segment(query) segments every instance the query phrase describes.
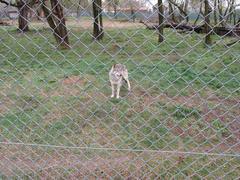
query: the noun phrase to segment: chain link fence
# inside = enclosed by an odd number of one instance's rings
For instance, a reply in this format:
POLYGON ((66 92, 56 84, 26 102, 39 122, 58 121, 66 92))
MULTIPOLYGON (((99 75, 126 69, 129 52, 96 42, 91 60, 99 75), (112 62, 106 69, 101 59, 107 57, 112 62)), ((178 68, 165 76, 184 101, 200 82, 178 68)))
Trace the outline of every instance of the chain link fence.
POLYGON ((157 1, 126 0, 122 1, 113 0, 105 1, 60 1, 56 0, 42 1, 0 1, 1 12, 0 28, 0 179, 205 179, 240 179, 240 73, 239 16, 238 1, 157 1), (131 89, 129 93, 125 82, 120 90, 120 99, 111 98, 111 87, 108 74, 112 66, 117 63, 124 64, 128 70, 131 89))

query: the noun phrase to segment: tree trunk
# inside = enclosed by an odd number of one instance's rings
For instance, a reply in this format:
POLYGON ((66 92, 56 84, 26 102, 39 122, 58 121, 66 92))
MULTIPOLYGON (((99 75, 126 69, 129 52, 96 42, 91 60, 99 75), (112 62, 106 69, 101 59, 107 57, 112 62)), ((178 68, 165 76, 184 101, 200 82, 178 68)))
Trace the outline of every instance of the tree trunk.
POLYGON ((158 15, 159 23, 158 34, 159 32, 158 42, 160 43, 164 41, 163 33, 164 27, 163 21, 164 19, 164 12, 162 0, 158 0, 158 15))
POLYGON ((210 45, 211 43, 211 34, 210 19, 210 8, 208 0, 204 0, 205 6, 205 24, 204 26, 206 35, 205 37, 205 41, 206 45, 210 45))
POLYGON ((64 15, 63 13, 63 9, 60 1, 58 0, 51 0, 52 12, 55 16, 54 16, 56 27, 58 30, 59 34, 57 34, 61 37, 59 37, 60 43, 59 45, 63 48, 65 49, 69 48, 69 43, 68 34, 65 21, 64 15))
POLYGON ((185 12, 189 11, 188 10, 189 0, 185 0, 184 9, 185 12))
POLYGON ((236 25, 236 18, 237 12, 236 14, 236 9, 234 10, 233 19, 233 24, 236 25))
POLYGON ((217 0, 214 0, 214 25, 217 25, 218 22, 217 17, 217 0))
POLYGON ((224 17, 223 12, 223 7, 222 0, 218 0, 218 5, 219 19, 220 24, 224 27, 225 25, 224 17))
MULTIPOLYGON (((206 34, 205 25, 198 25, 196 26, 188 25, 180 23, 165 23, 164 26, 164 28, 171 28, 175 30, 182 30, 177 32, 181 33, 190 32, 190 33, 195 32, 201 34, 206 34)), ((224 27, 218 26, 211 29, 210 28, 210 32, 214 31, 214 34, 221 36, 238 37, 240 37, 240 28, 238 27, 233 27, 235 28, 229 27, 224 27)), ((143 23, 146 27, 147 29, 152 30, 158 30, 159 26, 158 24, 150 25, 149 25, 145 22, 144 21, 140 21, 140 23, 143 23)))
POLYGON ((229 11, 227 15, 226 21, 228 21, 228 18, 231 25, 233 18, 235 10, 234 4, 235 6, 235 0, 231 0, 231 4, 229 1, 230 6, 229 4, 230 8, 229 6, 229 11))
POLYGON ((201 2, 198 15, 194 22, 194 27, 196 25, 199 19, 201 14, 202 14, 202 2, 201 2))
POLYGON ((172 21, 175 23, 178 22, 176 20, 175 13, 173 9, 172 5, 169 1, 168 5, 169 3, 169 16, 170 16, 172 21))
POLYGON ((134 23, 135 21, 136 16, 135 13, 134 8, 131 4, 130 10, 131 8, 131 17, 133 21, 134 23))
MULTIPOLYGON (((180 13, 181 14, 182 14, 182 16, 180 15, 179 17, 181 22, 182 17, 183 16, 185 16, 186 23, 190 22, 189 21, 189 17, 187 12, 185 11, 184 10, 184 4, 179 5, 178 3, 173 0, 168 0, 169 2, 170 3, 177 7, 180 13)), ((187 3, 186 7, 188 4, 188 0, 187 0, 186 4, 187 3)))
POLYGON ((79 0, 76 12, 76 18, 79 18, 81 14, 81 0, 79 0))
POLYGON ((28 20, 28 15, 29 9, 26 3, 25 3, 21 1, 19 4, 20 5, 18 9, 19 13, 18 22, 18 26, 19 24, 18 30, 21 32, 25 32, 29 31, 28 20))
POLYGON ((117 5, 115 4, 113 5, 114 11, 114 18, 117 19, 117 5))
POLYGON ((93 27, 93 36, 95 40, 100 40, 102 39, 104 34, 103 31, 102 14, 102 4, 101 0, 93 0, 93 16, 94 20, 93 27))
POLYGON ((61 6, 58 1, 59 0, 51 0, 51 4, 53 8, 52 11, 49 10, 46 5, 44 1, 42 1, 42 8, 47 19, 49 25, 53 32, 55 38, 57 42, 58 47, 60 47, 64 49, 66 49, 70 48, 69 44, 68 35, 65 23, 65 20, 63 16, 63 10, 61 6), (53 16, 54 13, 54 18, 53 16))

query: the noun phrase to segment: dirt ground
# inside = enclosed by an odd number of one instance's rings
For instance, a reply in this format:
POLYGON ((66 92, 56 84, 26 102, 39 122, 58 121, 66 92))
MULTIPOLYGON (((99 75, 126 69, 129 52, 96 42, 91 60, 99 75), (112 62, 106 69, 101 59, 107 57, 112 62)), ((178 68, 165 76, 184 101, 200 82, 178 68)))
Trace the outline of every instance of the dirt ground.
MULTIPOLYGON (((126 21, 122 21, 114 20, 104 19, 104 23, 103 24, 104 28, 111 29, 118 29, 135 28, 145 28, 145 26, 140 23, 136 22, 135 23, 126 21)), ((80 20, 68 20, 67 23, 68 26, 77 28, 78 27, 85 29, 88 29, 92 28, 93 24, 93 21, 91 20, 82 20, 82 22, 80 18, 80 20)))
MULTIPOLYGON (((204 165, 198 162, 202 155, 196 155, 176 153, 146 152, 113 151, 96 150, 89 150, 53 148, 15 145, 13 146, 0 146, 1 149, 0 154, 0 170, 2 177, 15 177, 16 175, 20 178, 28 177, 29 178, 52 179, 60 178, 73 179, 83 178, 94 179, 98 178, 103 179, 115 178, 120 179, 147 179, 160 178, 159 171, 163 173, 166 178, 171 177, 180 170, 181 166, 191 164, 192 169, 186 174, 189 177, 194 177, 197 170, 195 168, 204 165)), ((208 164, 212 164, 218 168, 224 165, 224 161, 216 166, 215 162, 221 162, 223 159, 231 161, 231 157, 209 156, 208 164)))
MULTIPOLYGON (((105 155, 99 155, 93 154, 93 157, 88 157, 79 150, 76 154, 71 150, 54 149, 50 152, 43 148, 37 148, 25 146, 0 146, 0 172, 4 175, 10 177, 16 175, 16 171, 27 176, 37 175, 43 179, 47 179, 51 177, 61 177, 64 173, 67 178, 72 179, 87 177, 93 179, 100 176, 103 179, 108 179, 114 176, 127 178, 131 179, 144 177, 144 173, 150 175, 153 177, 157 177, 157 173, 150 169, 149 168, 146 162, 152 159, 159 158, 166 158, 166 154, 158 155, 154 154, 146 155, 147 159, 146 161, 142 160, 143 153, 137 154, 120 152, 122 153, 112 153, 111 156, 105 155)), ((144 107, 150 107, 156 100, 170 104, 183 104, 188 107, 200 107, 200 108, 204 114, 204 120, 209 124, 209 120, 216 116, 216 118, 220 116, 223 121, 232 118, 230 114, 235 112, 236 117, 240 115, 238 108, 239 100, 233 99, 225 99, 217 96, 209 92, 206 97, 202 97, 197 94, 193 94, 188 96, 179 96, 171 97, 165 94, 155 97, 151 96, 140 87, 132 85, 135 90, 136 96, 129 96, 132 98, 143 97, 144 107), (210 103, 219 104, 216 108, 210 111, 203 101, 210 103), (221 105, 233 107, 230 113, 225 113, 221 109, 221 105)), ((231 123, 228 127, 234 136, 234 139, 228 139, 217 145, 212 147, 211 146, 194 149, 197 152, 213 152, 221 150, 221 152, 230 152, 228 151, 239 153, 240 149, 239 141, 240 139, 240 122, 236 120, 237 121, 231 121, 231 123)), ((177 136, 187 136, 185 135, 195 136, 191 132, 191 128, 185 132, 180 126, 176 126, 169 121, 168 128, 171 129, 172 133, 177 136)), ((80 78, 76 76, 70 76, 58 82, 65 86, 72 86, 78 83, 82 84, 84 81, 80 78)), ((172 154, 168 157, 172 158, 173 167, 174 166, 179 163, 179 159, 184 162, 187 156, 181 154, 177 155, 172 154)), ((71 95, 73 92, 73 88, 65 88, 63 95, 71 95), (71 93, 67 92, 71 89, 71 93)), ((55 96, 62 95, 51 92, 49 94, 43 93, 42 96, 55 96)), ((204 138, 204 134, 200 134, 195 138, 199 139, 204 138)), ((56 115, 51 117, 58 117, 57 111, 53 113, 56 115)), ((156 161, 160 164, 161 160, 156 161)))
MULTIPOLYGON (((144 28, 146 27, 142 24, 138 22, 133 23, 133 22, 117 20, 104 19, 104 23, 103 24, 104 28, 110 29, 114 29, 139 28, 144 28)), ((75 29, 73 28, 87 29, 91 29, 93 26, 93 21, 90 19, 81 19, 77 20, 71 19, 67 19, 66 24, 69 27, 67 28, 75 29)), ((48 27, 47 22, 45 21, 40 21, 34 20, 29 24, 31 28, 32 27, 36 28, 44 27, 48 27)), ((12 25, 17 26, 18 22, 15 20, 10 20, 6 22, 10 25, 12 25)))

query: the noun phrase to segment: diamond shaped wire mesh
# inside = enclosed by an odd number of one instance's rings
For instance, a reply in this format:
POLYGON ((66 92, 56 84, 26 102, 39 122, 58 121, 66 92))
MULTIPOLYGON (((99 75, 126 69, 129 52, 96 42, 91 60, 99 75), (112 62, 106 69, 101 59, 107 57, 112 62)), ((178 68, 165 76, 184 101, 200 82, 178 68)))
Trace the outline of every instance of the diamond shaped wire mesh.
POLYGON ((62 179, 214 179, 240 179, 240 93, 239 38, 240 34, 239 21, 240 15, 239 2, 234 0, 223 1, 209 0, 196 1, 192 0, 170 0, 162 1, 163 13, 160 9, 161 1, 121 0, 92 1, 24 0, 11 1, 0 0, 0 131, 0 177, 10 179, 47 179, 51 178, 62 179), (117 63, 124 64, 128 69, 131 92, 127 91, 127 85, 123 84, 120 90, 120 99, 111 98, 111 86, 109 80, 109 72, 112 66, 117 63), (97 23, 93 20, 98 20, 100 24, 98 30, 103 37, 99 41, 92 28, 97 23), (158 42, 160 27, 164 27, 163 42, 158 42), (163 18, 163 22, 159 23, 159 13, 163 18), (210 41, 204 41, 210 36, 210 41))

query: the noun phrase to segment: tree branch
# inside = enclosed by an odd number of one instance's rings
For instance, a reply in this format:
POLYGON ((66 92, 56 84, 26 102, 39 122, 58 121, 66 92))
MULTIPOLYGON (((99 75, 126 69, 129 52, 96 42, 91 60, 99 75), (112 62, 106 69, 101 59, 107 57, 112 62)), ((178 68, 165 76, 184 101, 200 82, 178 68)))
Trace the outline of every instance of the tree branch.
POLYGON ((187 14, 182 8, 182 7, 172 0, 169 0, 169 2, 178 8, 180 12, 182 12, 186 17, 187 15, 187 14))
POLYGON ((186 18, 187 23, 188 21, 188 16, 187 12, 184 11, 182 7, 177 4, 177 3, 172 0, 169 0, 169 2, 178 8, 180 12, 184 14, 186 18))

